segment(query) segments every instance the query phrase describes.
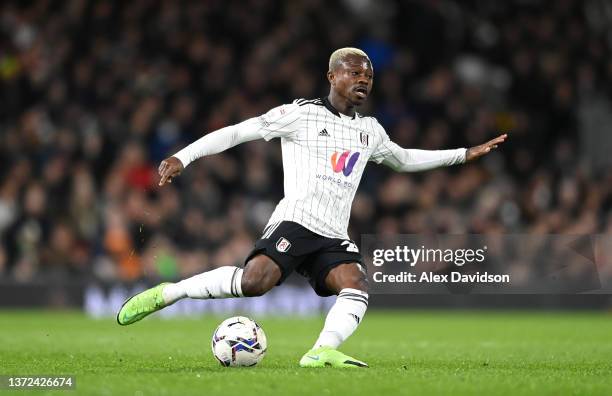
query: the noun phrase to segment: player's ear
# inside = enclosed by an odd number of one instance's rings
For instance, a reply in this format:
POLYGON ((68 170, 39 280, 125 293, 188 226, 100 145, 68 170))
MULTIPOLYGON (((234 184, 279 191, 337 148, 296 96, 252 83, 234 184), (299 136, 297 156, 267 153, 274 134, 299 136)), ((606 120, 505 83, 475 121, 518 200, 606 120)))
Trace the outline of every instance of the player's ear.
POLYGON ((330 69, 327 73, 327 77, 329 82, 331 86, 334 86, 335 84, 335 75, 330 69))

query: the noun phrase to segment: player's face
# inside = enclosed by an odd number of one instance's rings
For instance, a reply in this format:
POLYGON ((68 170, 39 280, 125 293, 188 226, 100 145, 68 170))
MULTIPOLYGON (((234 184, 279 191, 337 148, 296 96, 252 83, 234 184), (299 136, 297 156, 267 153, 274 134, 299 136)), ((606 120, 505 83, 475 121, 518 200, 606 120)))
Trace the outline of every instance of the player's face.
POLYGON ((373 83, 373 70, 370 61, 365 57, 353 55, 348 55, 329 77, 333 88, 338 95, 346 99, 354 105, 358 106, 364 103, 371 91, 373 83))

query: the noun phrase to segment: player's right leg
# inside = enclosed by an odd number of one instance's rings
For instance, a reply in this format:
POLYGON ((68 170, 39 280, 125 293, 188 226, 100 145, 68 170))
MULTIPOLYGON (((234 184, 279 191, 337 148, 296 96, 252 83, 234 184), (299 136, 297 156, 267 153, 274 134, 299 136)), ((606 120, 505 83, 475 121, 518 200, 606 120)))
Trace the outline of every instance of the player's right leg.
POLYGON ((328 313, 324 327, 312 349, 305 354, 300 361, 300 367, 327 367, 348 368, 369 367, 366 363, 338 351, 337 347, 349 337, 357 328, 364 316, 368 305, 368 287, 366 275, 361 269, 361 261, 349 263, 331 263, 327 265, 320 266, 321 263, 333 258, 338 259, 349 258, 353 256, 357 257, 358 253, 348 253, 336 252, 332 250, 322 254, 313 263, 309 269, 314 281, 315 292, 320 295, 334 294, 339 295, 335 303, 328 313))
POLYGON ((121 325, 127 325, 137 322, 150 314, 170 305, 183 298, 210 299, 259 296, 264 294, 275 286, 281 278, 281 271, 278 265, 271 259, 265 255, 259 254, 250 259, 244 269, 230 266, 221 267, 207 272, 202 273, 176 283, 163 283, 133 296, 125 301, 117 315, 117 322, 121 325))

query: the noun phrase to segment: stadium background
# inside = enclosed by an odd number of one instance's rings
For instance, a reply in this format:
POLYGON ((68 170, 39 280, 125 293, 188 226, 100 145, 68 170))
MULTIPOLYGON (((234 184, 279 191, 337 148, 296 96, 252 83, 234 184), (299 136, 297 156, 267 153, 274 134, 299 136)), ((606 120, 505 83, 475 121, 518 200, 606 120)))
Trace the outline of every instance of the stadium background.
MULTIPOLYGON (((376 75, 373 93, 362 113, 376 116, 396 143, 409 148, 437 149, 476 145, 504 131, 511 135, 501 149, 475 164, 417 174, 396 174, 381 166, 368 166, 354 203, 349 234, 357 241, 362 233, 486 233, 571 234, 611 233, 612 229, 612 114, 611 7, 606 1, 367 1, 202 1, 181 2, 137 0, 129 1, 3 1, 0 16, 0 306, 84 306, 90 313, 108 316, 131 290, 161 280, 182 278, 217 266, 241 264, 282 194, 282 172, 279 142, 251 142, 193 164, 172 185, 157 189, 157 163, 206 132, 255 116, 292 99, 325 96, 329 88, 325 78, 328 56, 335 48, 351 45, 364 49, 372 59, 376 75)), ((490 298, 393 297, 392 301, 381 296, 378 303, 477 305, 494 301, 490 298)), ((575 296, 545 296, 548 306, 609 306, 609 298, 586 299, 575 296)), ((284 310, 311 313, 329 305, 310 294, 284 310)), ((279 312, 288 294, 274 300, 273 296, 250 304, 249 310, 279 312)), ((205 309, 232 310, 229 300, 213 307, 203 302, 189 303, 192 310, 205 309)), ((309 294, 299 279, 286 293, 309 294)), ((511 300, 533 306, 533 296, 511 300)))

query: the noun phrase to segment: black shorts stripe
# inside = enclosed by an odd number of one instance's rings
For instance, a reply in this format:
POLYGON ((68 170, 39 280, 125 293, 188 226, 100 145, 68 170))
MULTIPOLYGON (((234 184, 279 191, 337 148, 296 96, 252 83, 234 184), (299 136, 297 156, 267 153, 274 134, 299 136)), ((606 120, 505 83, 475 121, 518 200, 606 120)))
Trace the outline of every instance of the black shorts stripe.
POLYGON ((268 224, 264 229, 262 233, 262 236, 266 234, 270 228, 274 226, 274 224, 277 224, 275 223, 270 223, 272 224, 268 224))
POLYGON ((280 221, 269 226, 262 236, 261 239, 266 239, 270 237, 278 227, 281 224, 280 221))

